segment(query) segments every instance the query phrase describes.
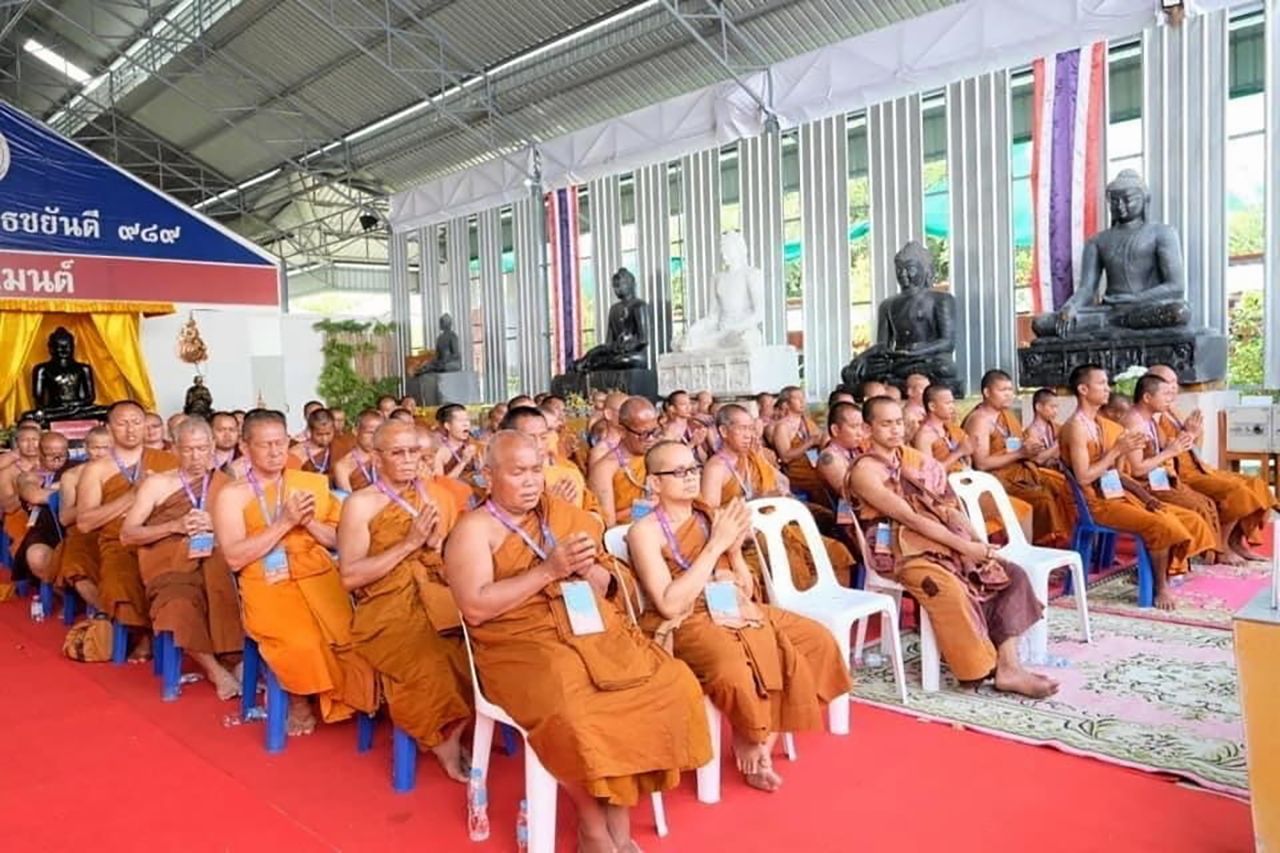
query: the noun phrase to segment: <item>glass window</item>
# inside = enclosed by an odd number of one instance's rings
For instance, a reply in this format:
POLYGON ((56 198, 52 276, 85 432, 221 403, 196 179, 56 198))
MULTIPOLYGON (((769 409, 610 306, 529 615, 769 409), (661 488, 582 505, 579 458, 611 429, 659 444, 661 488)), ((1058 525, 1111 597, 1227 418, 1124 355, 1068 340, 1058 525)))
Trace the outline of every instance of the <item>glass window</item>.
POLYGON ((1265 249, 1265 168, 1266 161, 1263 18, 1261 11, 1238 15, 1231 21, 1229 39, 1230 96, 1226 116, 1226 206, 1229 262, 1225 285, 1226 308, 1231 338, 1228 361, 1230 385, 1242 388, 1262 388, 1264 377, 1263 334, 1265 299, 1276 298, 1274 286, 1267 288, 1263 260, 1265 249))
POLYGON ((682 184, 683 180, 682 167, 678 161, 669 165, 669 273, 671 305, 671 340, 684 333, 686 322, 685 314, 686 286, 684 249, 683 203, 682 184))
POLYGON ((578 191, 579 219, 578 258, 578 270, 582 309, 582 329, 583 353, 596 345, 596 301, 597 297, 594 262, 594 243, 591 225, 592 206, 589 190, 585 187, 580 187, 578 191))
POLYGON ((1122 169, 1134 169, 1142 173, 1144 169, 1144 150, 1142 108, 1143 92, 1143 61, 1141 43, 1132 41, 1111 45, 1108 54, 1108 125, 1106 133, 1107 165, 1107 180, 1113 179, 1122 169))
POLYGON ((741 229, 741 222, 739 150, 736 144, 721 149, 720 156, 721 202, 721 230, 725 232, 741 229))
POLYGON ((480 271, 478 221, 477 217, 471 217, 467 224, 468 233, 469 261, 468 265, 470 300, 472 309, 470 319, 472 332, 474 369, 483 376, 484 372, 484 332, 482 294, 480 279, 480 271))
POLYGON ((506 384, 508 396, 513 396, 519 392, 519 367, 520 363, 519 342, 519 324, 520 316, 517 278, 515 273, 514 256, 514 216, 512 207, 505 207, 500 212, 500 224, 502 244, 502 259, 500 268, 503 298, 505 304, 504 319, 504 340, 506 356, 506 384))
POLYGON ((638 255, 638 232, 636 221, 634 175, 629 173, 620 178, 621 248, 622 265, 634 273, 637 269, 638 255))
POLYGON ((1010 98, 1011 106, 1011 178, 1015 303, 1015 311, 1020 314, 1033 313, 1032 275, 1034 253, 1035 219, 1031 177, 1033 152, 1032 139, 1034 80, 1030 68, 1013 73, 1011 80, 1010 98))
POLYGON ((873 342, 874 324, 872 301, 871 234, 871 211, 868 138, 865 112, 848 117, 847 121, 849 174, 848 183, 851 303, 851 338, 853 351, 861 351, 873 342))
MULTIPOLYGON (((803 352, 804 325, 803 306, 803 226, 799 174, 798 130, 784 132, 781 139, 783 202, 784 273, 786 303, 786 322, 787 342, 803 352)), ((803 363, 801 374, 803 379, 803 363)))
POLYGON ((947 105, 945 91, 925 95, 922 107, 923 157, 924 225, 927 247, 933 256, 936 271, 935 286, 949 287, 950 245, 949 234, 950 224, 949 180, 947 154, 947 105))

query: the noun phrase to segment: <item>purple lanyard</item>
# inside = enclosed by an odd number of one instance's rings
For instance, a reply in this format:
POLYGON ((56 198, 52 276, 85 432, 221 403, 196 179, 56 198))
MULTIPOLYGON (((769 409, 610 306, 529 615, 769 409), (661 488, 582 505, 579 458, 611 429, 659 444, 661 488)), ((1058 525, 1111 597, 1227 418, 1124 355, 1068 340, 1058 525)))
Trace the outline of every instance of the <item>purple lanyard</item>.
MULTIPOLYGON (((420 510, 409 503, 382 481, 376 481, 374 486, 414 519, 420 515, 420 510)), ((412 482, 415 492, 425 505, 426 497, 423 492, 420 480, 416 478, 412 482)))
POLYGON ((459 455, 452 446, 449 439, 446 437, 445 442, 445 446, 453 458, 459 465, 457 472, 459 474, 466 470, 467 465, 463 461, 459 455))
MULTIPOLYGON (((655 509, 655 515, 659 523, 671 553, 681 571, 686 572, 690 569, 692 562, 682 552, 678 544, 668 516, 660 506, 655 509)), ((705 533, 709 534, 709 528, 707 522, 695 508, 694 515, 705 533)))
POLYGON ((269 525, 274 523, 280 516, 283 510, 284 502, 284 478, 282 473, 278 487, 276 512, 274 517, 270 514, 267 504, 263 487, 257 479, 251 467, 246 471, 246 478, 255 494, 265 523, 269 525))
POLYGON ((197 500, 196 496, 183 474, 179 472, 178 476, 183 489, 190 501, 193 508, 198 511, 203 511, 205 501, 207 497, 211 474, 207 471, 203 478, 199 499, 197 500))
POLYGON ((1101 444, 1101 430, 1096 420, 1087 418, 1082 413, 1078 413, 1072 416, 1080 420, 1084 425, 1089 434, 1090 439, 1095 442, 1101 444))
POLYGON ((997 414, 995 421, 995 428, 1006 441, 1011 436, 1011 429, 1005 421, 1003 412, 997 414))
POLYGON ((366 479, 370 483, 378 483, 378 478, 376 468, 371 464, 367 467, 361 460, 360 456, 354 454, 362 452, 357 449, 353 454, 355 463, 366 479))
POLYGON ((620 467, 625 467, 628 461, 624 459, 620 451, 620 443, 609 444, 609 450, 616 458, 620 467))
POLYGON ((113 448, 111 451, 112 458, 120 473, 131 485, 137 482, 142 459, 140 455, 139 461, 131 467, 126 466, 113 448))
POLYGON ((234 450, 228 451, 225 459, 219 461, 218 451, 215 450, 213 456, 214 468, 217 469, 225 468, 230 463, 234 460, 234 450))
POLYGON ((724 452, 718 450, 715 455, 721 458, 729 469, 742 490, 745 498, 749 500, 753 499, 755 493, 749 482, 739 474, 736 466, 724 452))
POLYGON ((52 484, 54 480, 55 474, 54 472, 48 472, 43 474, 42 473, 41 486, 42 489, 48 489, 52 484))
POLYGON ((539 519, 543 541, 543 545, 538 543, 508 515, 494 504, 491 500, 487 500, 484 505, 487 511, 505 527, 511 532, 519 536, 536 556, 541 560, 546 561, 548 552, 556 547, 556 540, 545 519, 539 519))
POLYGON ((324 450, 321 463, 317 463, 315 458, 311 452, 311 445, 308 443, 304 450, 310 463, 311 463, 318 473, 326 473, 329 463, 331 449, 327 447, 324 450))
POLYGON ((1157 453, 1162 452, 1162 447, 1160 442, 1158 429, 1154 420, 1154 419, 1147 421, 1147 432, 1151 439, 1157 453))

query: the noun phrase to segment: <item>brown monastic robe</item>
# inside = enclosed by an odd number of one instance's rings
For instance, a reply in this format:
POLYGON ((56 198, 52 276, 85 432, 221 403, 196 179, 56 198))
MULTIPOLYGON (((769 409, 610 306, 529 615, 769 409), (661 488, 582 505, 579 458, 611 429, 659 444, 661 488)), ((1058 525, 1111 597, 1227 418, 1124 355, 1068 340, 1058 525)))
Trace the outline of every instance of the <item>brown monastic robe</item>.
MULTIPOLYGON (((1030 509, 1035 542, 1042 544, 1065 541, 1076 523, 1073 497, 1062 473, 1022 460, 988 472, 999 479, 1010 497, 1017 499, 1030 509)), ((1026 440, 1020 423, 1009 410, 997 412, 996 422, 989 435, 989 452, 996 455, 1008 452, 1008 439, 1026 440)))
MULTIPOLYGON (((104 613, 124 625, 145 628, 150 626, 148 597, 139 572, 136 550, 121 543, 119 537, 124 515, 121 515, 97 529, 100 567, 99 591, 104 613)), ((136 482, 131 482, 124 472, 117 472, 102 485, 102 503, 107 504, 134 488, 135 483, 150 473, 171 471, 178 467, 178 458, 168 452, 145 448, 136 469, 136 482)))
MULTIPOLYGON (((571 631, 559 583, 553 583, 511 610, 470 629, 478 672, 486 697, 505 709, 525 731, 541 763, 561 782, 576 785, 614 805, 634 806, 642 795, 675 787, 681 771, 695 769, 711 759, 711 746, 699 685, 686 665, 670 657, 634 625, 619 606, 596 593, 595 598, 606 631, 577 637, 571 631)), ((524 522, 523 531, 537 543, 541 540, 541 518, 558 541, 580 531, 597 531, 599 525, 584 511, 558 499, 546 496, 524 522)), ((494 580, 499 581, 528 572, 542 560, 520 536, 511 532, 494 552, 494 580)), ((608 568, 614 562, 601 551, 597 560, 608 568)))

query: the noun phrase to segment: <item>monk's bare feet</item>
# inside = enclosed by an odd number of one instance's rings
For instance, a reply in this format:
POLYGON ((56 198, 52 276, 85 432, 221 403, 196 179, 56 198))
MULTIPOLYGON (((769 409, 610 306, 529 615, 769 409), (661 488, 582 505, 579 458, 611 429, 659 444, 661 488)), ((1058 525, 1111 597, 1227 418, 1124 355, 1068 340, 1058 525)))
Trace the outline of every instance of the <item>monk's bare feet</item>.
POLYGON ((152 639, 150 634, 143 633, 139 638, 132 652, 128 657, 129 663, 138 663, 148 661, 152 658, 152 639))
POLYGON ((579 825, 578 834, 578 853, 617 853, 618 849, 607 831, 600 834, 590 834, 579 825))
POLYGON ((759 765, 753 773, 744 774, 744 779, 749 786, 770 793, 777 791, 782 786, 783 778, 773 770, 771 762, 766 755, 765 760, 759 765))
POLYGON ((605 813, 605 820, 609 835, 617 853, 639 853, 639 848, 631 838, 630 825, 630 809, 625 807, 607 805, 604 807, 605 813))
POLYGON ((757 744, 738 736, 735 732, 734 739, 734 752, 737 769, 745 776, 750 776, 757 773, 762 764, 766 763, 769 758, 769 743, 763 743, 757 744))
POLYGON ((1154 606, 1161 610, 1168 611, 1172 611, 1176 609, 1176 601, 1170 591, 1166 589, 1161 589, 1155 596, 1154 606))
POLYGON ((1021 668, 1011 669, 998 669, 995 678, 995 688, 999 691, 1019 694, 1035 699, 1042 699, 1055 694, 1058 690, 1058 684, 1053 680, 1021 668))
POLYGON ((470 766, 469 758, 461 746, 461 735, 462 727, 458 726, 453 735, 432 749, 434 755, 448 777, 457 782, 466 784, 469 780, 470 766))
POLYGON ((215 687, 217 698, 224 701, 238 697, 242 695, 242 682, 229 672, 221 668, 208 673, 211 682, 215 687))
POLYGON ((309 735, 315 730, 318 721, 311 709, 309 700, 304 696, 291 696, 289 712, 287 723, 287 731, 289 736, 309 735))
POLYGON ((1241 563, 1250 562, 1266 561, 1266 557, 1260 556, 1253 551, 1247 543, 1242 539, 1238 539, 1231 543, 1230 547, 1233 553, 1241 559, 1241 563))

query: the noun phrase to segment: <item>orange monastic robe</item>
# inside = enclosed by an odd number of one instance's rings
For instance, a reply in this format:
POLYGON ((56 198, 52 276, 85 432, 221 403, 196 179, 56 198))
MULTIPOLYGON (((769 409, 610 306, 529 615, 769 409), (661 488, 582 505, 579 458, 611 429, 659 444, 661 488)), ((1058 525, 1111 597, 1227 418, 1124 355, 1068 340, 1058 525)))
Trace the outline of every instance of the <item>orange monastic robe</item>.
MULTIPOLYGON (((1163 503, 1196 514, 1210 533, 1215 544, 1219 544, 1221 527, 1216 504, 1213 499, 1191 488, 1179 476, 1175 460, 1168 460, 1161 466, 1167 474, 1171 488, 1157 491, 1148 485, 1148 489, 1163 503)), ((1153 422, 1146 431, 1147 442, 1143 450, 1144 457, 1149 458, 1159 453, 1164 446, 1163 440, 1156 441, 1160 435, 1159 428, 1153 422)), ((1195 536, 1199 533, 1191 523, 1187 528, 1195 536)), ((1192 554, 1199 553, 1193 544, 1192 554)))
MULTIPOLYGON (((822 730, 822 708, 853 684, 831 632, 815 621, 771 606, 756 604, 740 589, 739 604, 744 618, 742 626, 719 626, 710 618, 704 595, 699 595, 691 612, 666 623, 651 604, 641 621, 647 632, 671 629, 673 654, 691 668, 714 705, 727 716, 735 732, 754 743, 763 743, 771 733, 822 730)), ((674 532, 681 560, 692 563, 709 539, 710 512, 698 506, 692 516, 674 532)), ((674 579, 684 571, 669 542, 663 546, 663 555, 674 579)), ((716 571, 717 579, 734 581, 728 557, 722 557, 716 571)))
MULTIPOLYGON (((139 569, 136 551, 121 544, 119 537, 124 518, 122 514, 98 529, 100 579, 99 586, 103 612, 108 616, 130 627, 150 627, 149 602, 139 569)), ((168 452, 144 448, 136 470, 138 479, 152 472, 168 472, 178 467, 178 459, 168 452)), ((122 472, 117 472, 102 485, 102 504, 110 503, 134 488, 134 483, 122 472)))
MULTIPOLYGON (((1063 474, 1027 461, 1019 461, 990 472, 1001 481, 1011 498, 1015 498, 1030 508, 1035 541, 1044 545, 1054 541, 1065 542, 1075 525, 1074 499, 1063 474)), ((1007 409, 998 414, 995 426, 989 436, 990 454, 1002 454, 1008 452, 1008 438, 1025 441, 1024 432, 1016 417, 1007 409)))
MULTIPOLYGON (((830 508, 830 496, 824 481, 814 462, 810 461, 809 454, 805 453, 785 464, 785 472, 793 492, 804 493, 813 504, 830 508)), ((809 437, 820 433, 816 423, 808 417, 803 417, 799 428, 793 433, 791 448, 801 446, 809 437)))
MULTIPOLYGON (((294 527, 279 541, 288 558, 289 577, 280 583, 268 584, 261 559, 247 565, 239 573, 245 631, 258 643, 260 652, 286 691, 300 695, 319 694, 322 718, 328 723, 347 718, 356 710, 372 712, 376 706, 373 673, 368 663, 351 650, 352 604, 340 581, 336 565, 330 553, 302 527, 294 527)), ((315 521, 332 525, 338 521, 341 505, 332 495, 324 475, 285 470, 283 483, 286 491, 305 491, 315 496, 315 521)), ((242 509, 247 536, 253 536, 270 526, 258 501, 250 498, 242 509)), ((276 484, 265 485, 265 505, 272 510, 277 506, 276 484)))
POLYGON ((455 477, 442 475, 433 479, 431 483, 449 495, 452 499, 453 503, 459 512, 468 510, 475 500, 475 492, 471 486, 455 477))
MULTIPOLYGON (((777 493, 779 483, 776 470, 759 451, 752 451, 737 467, 731 466, 731 476, 726 479, 721 491, 721 506, 740 496, 748 500, 761 496, 777 493)), ((795 525, 788 525, 783 531, 783 540, 787 551, 793 582, 798 589, 805 589, 816 584, 816 569, 803 535, 795 525)), ((848 548, 837 540, 823 536, 822 541, 840 585, 850 586, 855 561, 848 548)), ((755 549, 753 545, 748 550, 750 555, 748 561, 756 569, 754 558, 755 549)), ((759 592, 763 594, 763 578, 758 576, 759 592)), ((728 462, 728 458, 722 457, 722 461, 728 462)))
POLYGON ((646 474, 643 456, 631 457, 623 464, 620 450, 614 449, 619 458, 620 464, 612 479, 615 517, 617 525, 628 524, 631 520, 631 510, 635 501, 644 498, 646 494, 645 481, 646 474))
MULTIPOLYGON (((443 578, 441 554, 424 548, 397 564, 387 575, 353 593, 355 604, 351 631, 354 651, 369 663, 377 675, 394 724, 411 735, 424 750, 440 745, 454 727, 472 718, 473 693, 458 612, 443 578)), ((406 538, 414 517, 392 500, 369 523, 371 557, 385 552, 406 538)), ((441 533, 450 531, 459 516, 451 496, 435 484, 427 484, 423 491, 439 508, 441 533)), ((424 505, 421 497, 412 486, 399 496, 417 511, 424 505)))
MULTIPOLYGON (((681 771, 697 768, 711 759, 711 746, 700 687, 688 667, 672 658, 632 623, 620 607, 597 593, 595 598, 606 631, 577 637, 571 631, 559 583, 553 583, 510 610, 470 629, 477 670, 487 697, 506 710, 528 734, 529 743, 544 766, 558 781, 582 787, 594 796, 617 806, 634 806, 643 795, 677 786, 681 771)), ((543 519, 556 540, 599 527, 585 512, 557 499, 544 496, 537 509, 524 520, 524 533, 535 542, 541 541, 543 519)), ((511 532, 493 554, 495 582, 517 577, 542 562, 521 536, 511 532)), ((602 552, 597 559, 607 567, 614 562, 602 552)))
POLYGON ((573 484, 576 493, 579 497, 577 506, 597 516, 601 515, 598 499, 595 495, 587 486, 585 478, 579 468, 573 462, 549 462, 544 466, 545 482, 545 487, 548 492, 558 483, 562 481, 568 481, 573 484))
MULTIPOLYGON (((931 451, 934 459, 939 462, 945 461, 960 442, 968 437, 964 429, 953 423, 941 424, 945 431, 945 435, 935 440, 931 446, 931 451)), ((1011 493, 1009 496, 1011 504, 1024 530, 1033 521, 1034 509, 1030 503, 1011 493)), ((981 506, 986 523, 987 532, 989 536, 1003 530, 994 502, 984 498, 981 506)), ((966 456, 953 462, 947 469, 948 474, 972 469, 972 460, 966 456)))
MULTIPOLYGON (((188 651, 218 654, 238 652, 243 649, 243 635, 236 592, 231 572, 219 548, 215 548, 210 558, 192 559, 188 557, 188 536, 176 534, 138 548, 138 566, 149 602, 149 615, 155 631, 172 631, 177 647, 188 651)), ((192 510, 192 501, 180 486, 174 493, 158 504, 146 521, 147 526, 168 523, 184 516, 192 510)), ((231 480, 219 471, 210 480, 209 491, 211 495, 231 480)))
MULTIPOLYGON (((1147 510, 1139 499, 1126 491, 1123 496, 1109 499, 1102 496, 1100 483, 1096 482, 1083 489, 1092 516, 1099 523, 1141 536, 1149 549, 1156 551, 1170 550, 1170 575, 1186 573, 1193 537, 1176 511, 1180 508, 1167 505, 1155 512, 1147 510)), ((1088 441, 1088 451, 1091 464, 1099 460, 1124 432, 1123 426, 1100 416, 1096 421, 1098 432, 1088 441)))
MULTIPOLYGON (((1249 544, 1256 547, 1262 544, 1261 533, 1269 510, 1280 510, 1280 506, 1264 479, 1216 469, 1201 460, 1195 451, 1181 453, 1175 460, 1177 475, 1187 486, 1213 500, 1216 505, 1221 523, 1227 525, 1236 521, 1249 544)), ((1156 423, 1163 445, 1175 440, 1179 432, 1178 422, 1172 417, 1159 417, 1156 423)))

